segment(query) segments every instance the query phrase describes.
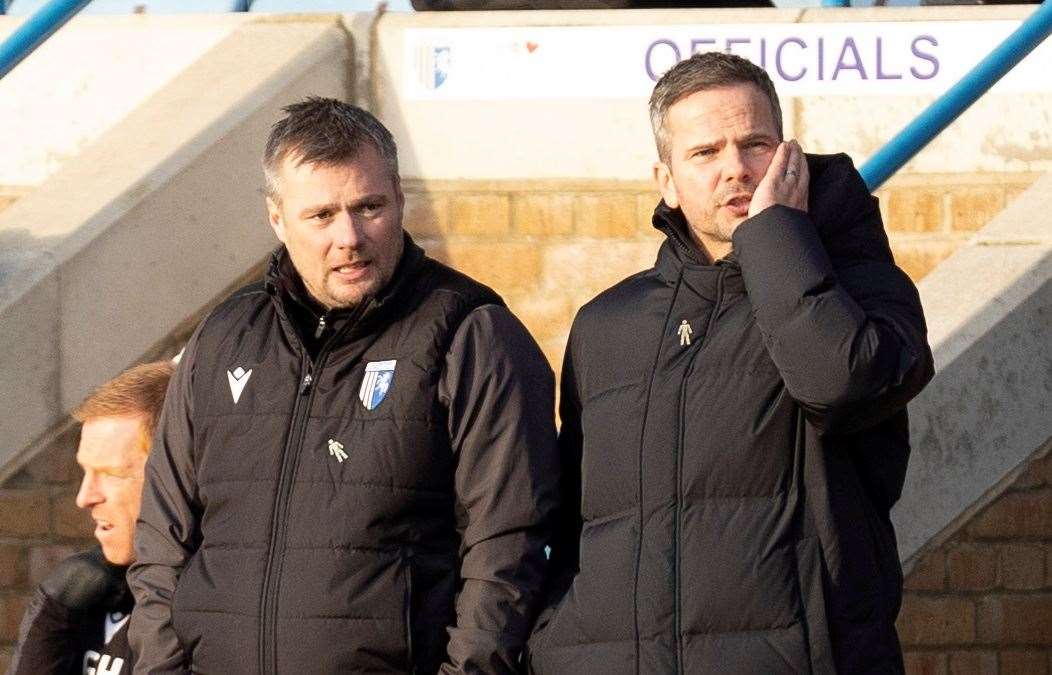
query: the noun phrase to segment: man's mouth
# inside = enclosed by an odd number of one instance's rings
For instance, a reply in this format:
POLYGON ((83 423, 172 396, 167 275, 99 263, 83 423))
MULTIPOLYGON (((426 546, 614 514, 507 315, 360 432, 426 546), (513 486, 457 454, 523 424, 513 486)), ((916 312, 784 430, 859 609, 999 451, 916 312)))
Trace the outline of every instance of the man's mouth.
POLYGON ((752 196, 751 194, 741 193, 732 196, 723 200, 722 206, 726 208, 735 215, 740 217, 748 214, 752 196))
POLYGON ((371 263, 370 261, 357 261, 352 263, 348 263, 332 267, 331 271, 341 278, 348 280, 352 280, 363 275, 371 263))
POLYGON ((96 519, 95 533, 97 537, 100 533, 106 533, 113 530, 114 526, 111 522, 103 520, 96 519))

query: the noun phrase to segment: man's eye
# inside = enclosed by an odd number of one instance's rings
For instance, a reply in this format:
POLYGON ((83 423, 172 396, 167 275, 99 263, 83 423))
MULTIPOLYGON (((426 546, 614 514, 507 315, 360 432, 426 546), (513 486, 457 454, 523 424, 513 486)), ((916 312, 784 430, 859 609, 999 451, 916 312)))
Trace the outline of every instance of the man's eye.
POLYGON ((367 203, 360 206, 360 213, 366 216, 375 216, 381 209, 383 205, 379 203, 367 203))
POLYGON ((325 210, 314 213, 311 217, 312 219, 317 220, 327 220, 331 218, 333 214, 331 210, 325 210))

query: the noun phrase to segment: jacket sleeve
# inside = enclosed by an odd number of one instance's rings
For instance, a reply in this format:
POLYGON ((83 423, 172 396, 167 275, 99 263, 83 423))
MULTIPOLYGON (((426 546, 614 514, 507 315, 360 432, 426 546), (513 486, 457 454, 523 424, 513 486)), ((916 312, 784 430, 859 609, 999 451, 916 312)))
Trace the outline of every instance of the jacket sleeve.
POLYGON ((832 226, 805 212, 777 204, 740 224, 732 238, 756 319, 767 348, 789 392, 816 426, 828 432, 848 432, 871 426, 900 410, 933 376, 933 363, 918 293, 910 280, 893 262, 875 198, 871 197, 857 172, 848 164, 840 179, 818 184, 817 202, 833 206, 824 210, 839 222, 832 226))
POLYGON ((557 503, 558 475, 553 416, 554 384, 552 372, 539 348, 518 320, 504 306, 488 305, 474 310, 457 330, 448 353, 440 386, 440 397, 448 407, 449 431, 455 462, 456 513, 461 539, 461 585, 456 602, 456 625, 449 629, 448 661, 442 666, 441 673, 515 673, 521 670, 520 656, 541 599, 552 518, 557 503))
POLYGON ((537 630, 543 629, 555 608, 569 589, 579 569, 579 555, 580 539, 583 523, 581 510, 582 478, 581 466, 583 449, 583 438, 581 420, 581 400, 573 351, 574 338, 572 332, 566 349, 560 381, 560 427, 558 437, 558 446, 561 476, 560 485, 560 503, 551 545, 550 568, 546 606, 537 623, 537 630))
POLYGON ((18 644, 8 671, 9 675, 63 675, 78 672, 82 655, 77 648, 76 631, 81 620, 77 612, 60 604, 48 596, 42 588, 38 588, 30 599, 19 630, 18 644))
POLYGON ((107 602, 119 594, 124 584, 124 569, 107 564, 100 550, 95 549, 71 556, 62 562, 40 585, 31 598, 20 626, 18 646, 8 672, 12 675, 55 675, 80 672, 85 648, 91 644, 91 617, 101 622, 102 612, 107 602))
POLYGON ((129 569, 127 577, 136 602, 129 626, 129 642, 137 657, 134 674, 181 673, 189 672, 189 665, 172 626, 171 604, 177 581, 185 565, 199 544, 196 478, 192 459, 193 437, 192 417, 193 405, 191 390, 197 339, 196 333, 188 344, 170 383, 149 457, 146 464, 141 508, 135 535, 136 560, 129 569))

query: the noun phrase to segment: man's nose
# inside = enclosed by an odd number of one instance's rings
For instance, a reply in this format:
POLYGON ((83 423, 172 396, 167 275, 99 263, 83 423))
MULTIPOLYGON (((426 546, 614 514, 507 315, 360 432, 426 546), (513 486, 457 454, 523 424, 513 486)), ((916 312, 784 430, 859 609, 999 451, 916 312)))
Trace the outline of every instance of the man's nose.
POLYGON ((82 480, 75 501, 76 505, 83 510, 102 502, 102 495, 98 485, 98 479, 86 474, 82 480))
POLYGON ((723 170, 723 181, 728 182, 734 181, 747 183, 751 182, 751 172, 750 167, 742 150, 734 145, 729 145, 725 150, 723 170))
POLYGON ((361 225, 353 214, 344 209, 337 217, 333 225, 335 229, 334 238, 334 242, 338 248, 354 249, 359 248, 361 241, 361 225))

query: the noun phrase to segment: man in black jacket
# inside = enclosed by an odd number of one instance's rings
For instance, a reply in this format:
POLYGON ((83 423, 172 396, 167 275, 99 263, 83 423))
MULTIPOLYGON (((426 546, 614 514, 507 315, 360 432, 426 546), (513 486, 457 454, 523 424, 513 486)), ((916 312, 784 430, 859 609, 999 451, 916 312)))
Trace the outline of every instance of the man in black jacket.
POLYGON ((173 368, 170 362, 158 362, 135 366, 99 387, 72 414, 83 425, 76 459, 85 473, 75 503, 91 514, 100 548, 68 557, 37 589, 30 601, 20 629, 18 645, 9 672, 14 675, 131 675, 134 659, 127 640, 127 623, 134 602, 125 580, 125 571, 134 558, 133 537, 139 511, 143 472, 153 433, 173 368))
POLYGON ((520 670, 520 655, 540 598, 558 479, 553 418, 554 378, 537 345, 493 291, 424 255, 402 228, 403 199, 392 135, 368 112, 334 100, 313 98, 286 108, 287 116, 274 126, 263 157, 270 224, 281 242, 262 281, 234 293, 197 327, 172 382, 146 475, 131 584, 137 600, 130 637, 139 657, 135 672, 310 673, 511 673, 520 670))
POLYGON ((698 54, 672 68, 654 87, 651 116, 660 158, 654 174, 663 199, 654 213, 654 225, 667 236, 654 267, 620 282, 585 306, 576 317, 568 345, 562 382, 560 447, 564 456, 565 504, 580 507, 562 518, 569 525, 553 546, 552 559, 566 572, 557 605, 543 616, 530 643, 532 669, 538 673, 670 674, 677 673, 895 673, 904 670, 894 624, 900 606, 902 578, 889 511, 901 492, 909 451, 906 404, 932 376, 932 361, 917 290, 892 259, 877 206, 847 156, 805 156, 796 141, 783 141, 778 97, 765 71, 731 54, 698 54))

